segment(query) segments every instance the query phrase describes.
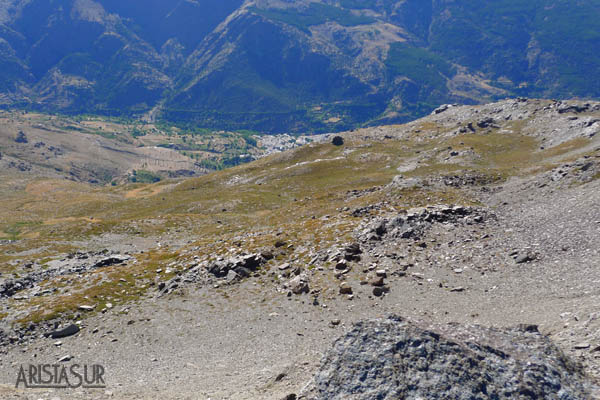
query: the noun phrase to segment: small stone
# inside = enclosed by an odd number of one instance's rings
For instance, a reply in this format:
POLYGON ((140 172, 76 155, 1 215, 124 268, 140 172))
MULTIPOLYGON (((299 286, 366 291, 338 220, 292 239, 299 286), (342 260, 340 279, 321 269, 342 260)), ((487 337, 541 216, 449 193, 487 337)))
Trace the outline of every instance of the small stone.
POLYGON ((52 339, 62 338, 74 335, 80 331, 80 327, 79 326, 75 324, 71 324, 65 328, 60 330, 53 331, 44 335, 47 337, 54 338, 52 339))
POLYGON ((384 286, 384 278, 381 276, 380 276, 374 275, 376 276, 371 276, 368 280, 368 282, 371 286, 380 287, 384 286))
POLYGON ((282 270, 286 270, 290 268, 291 264, 289 263, 283 263, 285 264, 281 264, 278 268, 278 269, 284 271, 282 270))
POLYGON ((455 273, 459 274, 463 273, 463 269, 459 268, 457 268, 453 270, 455 273))
POLYGON ((352 243, 345 248, 345 252, 347 253, 356 255, 357 254, 361 254, 362 252, 361 248, 359 243, 352 243))
POLYGON ((113 308, 113 304, 111 303, 106 303, 105 307, 108 309, 112 309, 113 308))
POLYGON ((381 297, 382 296, 386 293, 389 292, 389 288, 384 286, 380 286, 382 287, 374 287, 373 290, 373 295, 377 297, 381 297))
POLYGON ((574 346, 574 349, 580 350, 587 349, 588 349, 592 346, 588 343, 579 343, 574 346))
POLYGON ((376 273, 377 276, 380 277, 386 278, 387 276, 387 272, 384 270, 377 270, 376 273))
POLYGON ((519 324, 518 327, 518 329, 524 332, 535 333, 539 333, 539 326, 534 324, 519 324))
POLYGON ((335 267, 338 270, 344 270, 348 269, 348 264, 346 260, 342 260, 338 262, 335 267))
POLYGON ((230 283, 235 281, 239 276, 235 271, 231 270, 227 273, 226 280, 226 281, 230 283))
POLYGON ((344 139, 340 136, 335 136, 332 140, 332 144, 336 146, 340 146, 344 145, 344 139))
POLYGON ((353 290, 351 286, 346 282, 344 282, 340 284, 339 293, 341 294, 345 294, 349 295, 353 294, 353 290))
POLYGON ((465 290, 465 288, 463 287, 455 287, 450 290, 450 292, 464 292, 465 290))
POLYGON ((535 255, 534 255, 530 253, 521 253, 517 255, 515 259, 516 264, 521 264, 529 262, 535 260, 535 255))
POLYGON ((259 254, 266 260, 270 260, 274 258, 274 256, 272 252, 268 250, 264 250, 259 254))
POLYGON ((59 347, 63 345, 62 341, 58 341, 54 343, 54 347, 55 346, 59 347))
POLYGON ((71 360, 72 358, 73 360, 73 356, 69 355, 65 355, 67 356, 64 356, 59 359, 58 358, 58 362, 67 362, 71 360))
POLYGON ((368 241, 380 241, 381 239, 381 237, 375 233, 371 233, 373 234, 369 234, 367 238, 368 241))
POLYGON ((289 282, 289 286, 292 292, 295 294, 299 295, 305 293, 309 293, 310 289, 309 290, 308 280, 306 276, 304 275, 298 275, 289 282))
POLYGON ((341 320, 339 319, 335 319, 331 321, 331 325, 333 326, 337 326, 341 324, 341 320))
POLYGON ((275 379, 275 382, 278 382, 282 380, 287 376, 286 373, 280 373, 280 375, 279 373, 275 379))
POLYGON ((78 308, 83 311, 91 311, 96 307, 94 306, 84 305, 80 305, 78 308))

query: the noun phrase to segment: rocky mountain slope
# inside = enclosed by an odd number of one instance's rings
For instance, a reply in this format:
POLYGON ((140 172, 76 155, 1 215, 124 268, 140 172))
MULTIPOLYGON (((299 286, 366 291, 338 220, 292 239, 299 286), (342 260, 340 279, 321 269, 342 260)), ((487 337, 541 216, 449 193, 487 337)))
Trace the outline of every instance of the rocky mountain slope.
MULTIPOLYGON (((597 266, 600 261, 597 242, 600 231, 600 102, 529 100, 520 98, 479 106, 442 106, 428 117, 403 125, 379 126, 348 132, 233 168, 193 179, 102 188, 66 181, 24 178, 0 182, 0 273, 0 352, 0 392, 4 398, 25 398, 33 393, 13 388, 18 366, 32 362, 101 363, 107 370, 107 389, 68 391, 71 398, 191 398, 280 399, 312 394, 309 384, 321 364, 330 371, 332 357, 323 358, 333 340, 361 320, 396 313, 444 337, 437 342, 446 349, 454 340, 471 349, 456 356, 482 357, 490 364, 503 357, 513 370, 531 373, 576 371, 581 380, 548 380, 551 393, 557 394, 556 382, 575 393, 573 398, 597 398, 600 373, 600 325, 597 266), (550 358, 539 361, 541 370, 528 370, 520 360, 536 359, 540 345, 550 358), (514 331, 518 324, 537 325, 540 334, 514 331), (514 354, 501 343, 515 339, 514 354), (70 336, 56 338, 62 328, 72 330, 70 336), (474 340, 463 337, 461 333, 482 335, 474 340), (495 329, 468 328, 474 324, 495 329)), ((34 394, 43 397, 62 396, 66 392, 45 390, 34 394)))
POLYGON ((6 106, 19 106, 52 111, 138 116, 176 121, 191 121, 205 127, 224 129, 253 129, 271 132, 341 131, 363 125, 404 122, 426 114, 442 103, 474 104, 515 95, 552 98, 599 97, 600 85, 589 77, 599 69, 600 3, 596 0, 577 2, 563 0, 441 1, 401 0, 302 0, 293 2, 278 0, 115 1, 73 0, 50 2, 39 0, 4 0, 0 6, 0 102, 6 106))

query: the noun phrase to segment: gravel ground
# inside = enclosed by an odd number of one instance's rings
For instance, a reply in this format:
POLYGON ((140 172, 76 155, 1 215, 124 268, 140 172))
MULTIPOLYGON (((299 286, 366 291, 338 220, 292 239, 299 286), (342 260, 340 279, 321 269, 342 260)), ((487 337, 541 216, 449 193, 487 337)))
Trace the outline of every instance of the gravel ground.
MULTIPOLYGON (((509 185, 502 192, 489 196, 490 203, 506 202, 510 204, 495 208, 498 220, 484 228, 492 235, 484 254, 499 254, 485 272, 470 268, 458 274, 448 267, 416 266, 412 273, 422 274, 422 278, 400 277, 390 279, 391 292, 383 298, 369 297, 369 287, 355 285, 355 298, 351 302, 342 297, 318 306, 313 305, 308 296, 288 298, 282 295, 272 298, 260 292, 251 280, 227 290, 227 297, 207 287, 143 301, 126 311, 115 309, 104 315, 87 319, 80 335, 63 339, 60 347, 55 346, 56 339, 41 339, 26 347, 13 346, 0 362, 0 378, 3 398, 113 398, 135 399, 148 398, 197 399, 279 399, 290 393, 297 393, 310 377, 323 353, 334 339, 358 320, 394 313, 410 318, 444 322, 478 323, 486 326, 509 327, 521 323, 536 324, 570 355, 583 363, 592 377, 600 378, 600 329, 600 287, 597 275, 600 256, 596 243, 600 233, 600 182, 594 182, 531 201, 522 201, 518 194, 520 182, 509 185), (106 368, 107 389, 96 392, 25 392, 12 390, 20 364, 55 362, 64 355, 74 355, 72 362, 103 364, 106 368), (540 259, 518 266, 507 254, 513 249, 531 247, 540 259), (462 287, 465 291, 451 292, 448 288, 462 287), (338 327, 330 323, 337 319, 342 321, 338 327)), ((477 241, 455 253, 476 254, 477 241)), ((452 232, 455 237, 471 232, 465 232, 452 232)))

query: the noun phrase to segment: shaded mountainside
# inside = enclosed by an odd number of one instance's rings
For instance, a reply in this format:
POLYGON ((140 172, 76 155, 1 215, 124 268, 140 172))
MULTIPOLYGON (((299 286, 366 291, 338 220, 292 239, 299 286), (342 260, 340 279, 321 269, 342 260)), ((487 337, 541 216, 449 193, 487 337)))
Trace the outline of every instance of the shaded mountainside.
POLYGON ((15 0, 2 3, 1 19, 0 62, 6 66, 0 76, 0 84, 4 94, 4 102, 10 104, 32 104, 45 109, 73 112, 94 112, 116 114, 146 111, 157 103, 172 86, 172 78, 187 54, 232 11, 240 5, 241 1, 208 0, 200 3, 184 1, 121 2, 117 1, 68 0, 51 2, 43 0, 23 1, 15 0))
POLYGON ((34 107, 54 111, 141 115, 153 110, 152 117, 197 123, 203 126, 231 129, 249 128, 273 132, 345 130, 364 124, 403 122, 424 115, 443 102, 473 104, 514 95, 552 98, 599 97, 600 83, 589 79, 600 67, 600 1, 573 2, 564 0, 438 1, 343 0, 301 1, 264 0, 130 1, 63 0, 59 2, 7 0, 0 4, 0 99, 3 104, 34 107))

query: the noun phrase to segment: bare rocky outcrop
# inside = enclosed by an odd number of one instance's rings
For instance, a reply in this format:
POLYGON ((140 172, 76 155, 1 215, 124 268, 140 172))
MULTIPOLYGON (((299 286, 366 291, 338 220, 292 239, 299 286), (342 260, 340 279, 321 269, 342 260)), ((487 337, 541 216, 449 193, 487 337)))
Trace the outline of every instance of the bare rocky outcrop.
POLYGON ((15 279, 4 279, 0 280, 0 298, 8 298, 25 289, 36 287, 35 295, 41 295, 46 293, 37 285, 44 280, 59 276, 86 273, 101 268, 116 265, 122 265, 133 258, 129 255, 115 254, 111 254, 106 250, 101 252, 79 253, 75 253, 68 255, 65 259, 51 261, 47 264, 47 268, 38 270, 32 262, 25 265, 33 271, 25 276, 15 279))
POLYGON ((423 326, 392 315, 390 318, 359 322, 345 335, 338 339, 324 357, 320 368, 305 390, 303 398, 310 399, 514 399, 589 399, 591 385, 579 367, 569 359, 546 337, 540 334, 535 325, 522 325, 513 329, 495 329, 453 324, 434 326, 423 326))
POLYGON ((404 239, 421 237, 422 233, 436 223, 450 223, 454 224, 463 223, 481 223, 488 217, 485 211, 473 207, 437 205, 425 208, 418 208, 410 209, 404 214, 393 217, 378 217, 367 221, 357 229, 356 233, 359 239, 364 242, 371 241, 379 241, 385 237, 400 238, 404 239))

